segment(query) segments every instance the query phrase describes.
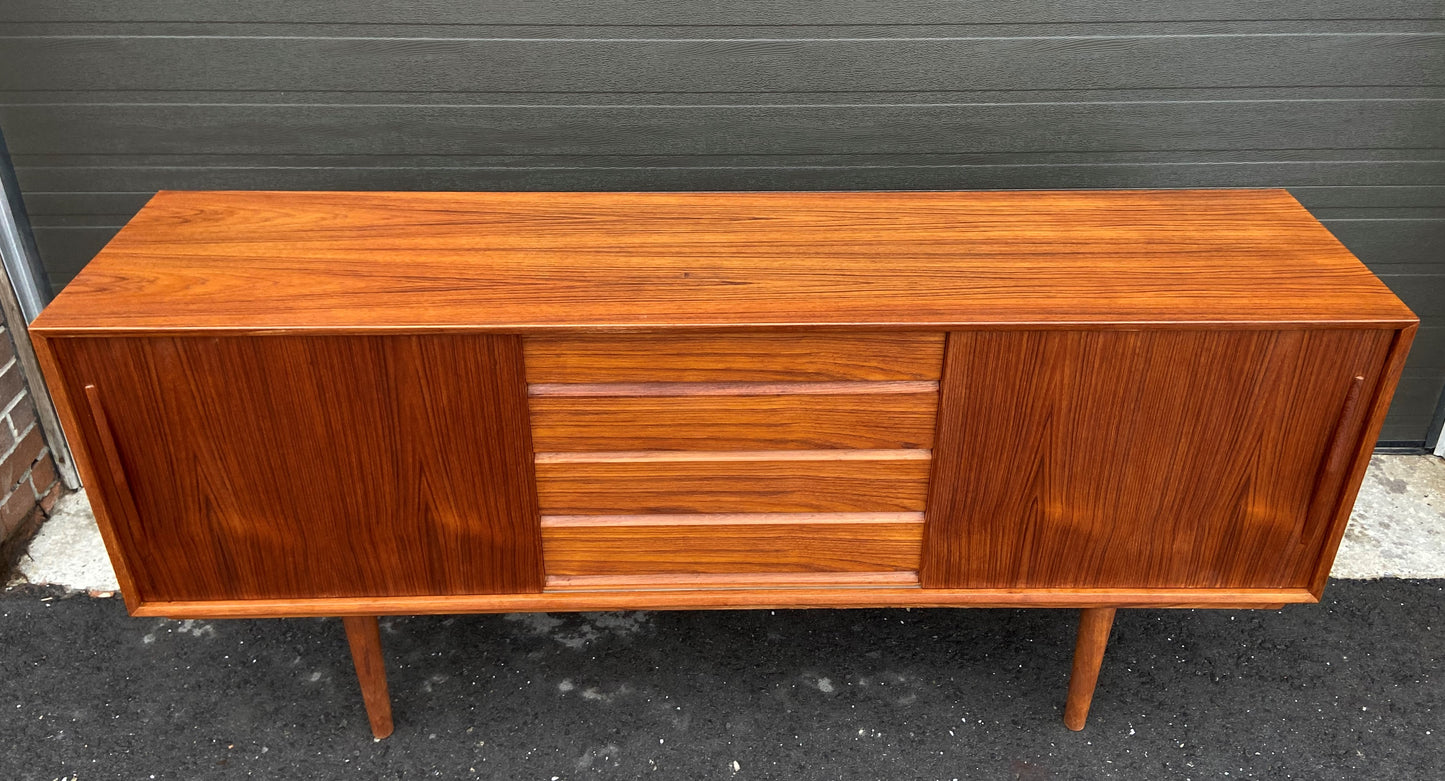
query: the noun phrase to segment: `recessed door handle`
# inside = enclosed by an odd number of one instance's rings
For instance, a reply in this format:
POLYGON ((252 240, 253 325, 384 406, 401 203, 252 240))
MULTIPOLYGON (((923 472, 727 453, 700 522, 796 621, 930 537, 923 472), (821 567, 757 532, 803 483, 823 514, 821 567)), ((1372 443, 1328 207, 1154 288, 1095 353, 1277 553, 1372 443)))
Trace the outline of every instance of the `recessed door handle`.
POLYGON ((1335 507, 1339 495, 1338 482, 1347 468, 1356 443, 1355 432, 1365 377, 1358 374, 1352 379, 1314 484, 1309 506, 1300 529, 1298 543, 1307 544, 1335 507))
POLYGON ((84 390, 89 411, 96 434, 101 466, 113 502, 112 506, 126 515, 125 525, 132 529, 138 528, 139 516, 111 426, 98 387, 92 384, 86 384, 84 390))

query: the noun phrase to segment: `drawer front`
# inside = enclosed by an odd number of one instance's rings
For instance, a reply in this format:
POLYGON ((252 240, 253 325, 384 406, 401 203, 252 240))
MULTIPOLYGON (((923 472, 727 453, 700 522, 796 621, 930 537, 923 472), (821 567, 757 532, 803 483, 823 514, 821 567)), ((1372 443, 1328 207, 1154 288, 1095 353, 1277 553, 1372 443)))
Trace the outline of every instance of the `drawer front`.
POLYGON ((823 520, 780 522, 680 522, 679 516, 660 516, 656 522, 634 523, 543 522, 543 548, 549 576, 833 572, 915 572, 919 561, 923 527, 921 515, 914 519, 879 522, 870 520, 834 522, 823 520))
POLYGON ((626 578, 628 586, 686 587, 743 587, 762 578, 827 586, 866 583, 915 584, 936 419, 944 336, 933 333, 784 334, 772 333, 660 334, 530 337, 523 342, 548 588, 613 587, 626 578))
POLYGON ((528 383, 767 382, 887 381, 938 380, 942 369, 943 333, 906 332, 900 333, 808 334, 787 333, 667 334, 636 334, 529 337, 523 341, 528 383))
POLYGON ((535 448, 540 452, 715 450, 924 449, 932 447, 937 400, 936 387, 922 392, 823 395, 803 394, 635 396, 534 396, 529 399, 535 448))
POLYGON ((655 453, 558 454, 538 454, 536 469, 539 501, 543 515, 682 513, 859 512, 918 511, 923 510, 930 460, 926 451, 782 451, 774 453, 743 453, 732 459, 725 453, 688 454, 687 460, 660 457, 655 453))

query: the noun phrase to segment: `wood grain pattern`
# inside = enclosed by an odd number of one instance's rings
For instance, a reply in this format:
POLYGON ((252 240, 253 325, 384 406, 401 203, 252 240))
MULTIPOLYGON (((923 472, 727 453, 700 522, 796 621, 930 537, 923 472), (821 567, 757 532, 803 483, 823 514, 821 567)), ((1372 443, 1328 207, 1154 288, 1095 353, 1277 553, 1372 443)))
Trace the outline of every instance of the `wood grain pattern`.
MULTIPOLYGON (((926 458, 894 456, 916 451, 881 451, 870 458, 824 459, 782 458, 790 451, 778 451, 779 458, 701 459, 661 459, 537 462, 536 467, 538 498, 544 515, 685 513, 848 512, 922 511, 930 461, 926 458)), ((855 456, 860 451, 831 451, 855 456)), ((830 451, 806 451, 826 454, 830 451)))
POLYGON ((778 450, 756 451, 731 450, 554 452, 537 452, 534 459, 537 464, 583 464, 654 463, 677 464, 681 463, 768 462, 921 461, 928 461, 931 457, 930 451, 921 449, 883 449, 873 450, 851 449, 821 449, 817 450, 778 450))
POLYGON ((838 588, 880 586, 918 588, 917 571, 891 571, 886 572, 783 572, 658 574, 644 575, 548 575, 545 580, 545 591, 687 590, 718 589, 838 588))
POLYGON ((763 333, 711 334, 577 334, 565 336, 532 335, 523 340, 528 383, 770 382, 920 381, 938 379, 941 371, 944 339, 943 332, 827 333, 763 333))
MULTIPOLYGON (((1375 385, 1367 414, 1361 422, 1350 465, 1338 484, 1322 481, 1316 484, 1315 492, 1336 497, 1327 528, 1323 529, 1321 545, 1307 586, 1317 599, 1321 596, 1372 454, 1374 445, 1379 436, 1418 328, 1412 325, 1394 333, 1388 357, 1375 385)), ((1309 544, 1313 538, 1301 538, 1301 544, 1309 544)), ((1362 388, 1361 398, 1369 397, 1362 388)))
MULTIPOLYGON (((58 361, 52 340, 36 334, 31 335, 37 359, 43 373, 83 485, 86 489, 108 557, 115 572, 127 610, 133 613, 141 604, 136 578, 131 574, 132 564, 118 536, 117 529, 124 525, 123 520, 113 518, 124 498, 109 491, 105 472, 109 471, 103 462, 107 457, 95 439, 87 441, 86 436, 95 436, 97 420, 84 382, 77 388, 68 388, 63 379, 66 373, 58 361)), ((99 408, 104 413, 103 402, 99 408)))
POLYGON ((373 735, 377 740, 389 736, 393 730, 393 722, 378 621, 375 616, 346 616, 343 620, 345 630, 361 692, 373 735))
POLYGON ((632 591, 559 591, 536 594, 442 596, 421 597, 285 599, 143 603, 133 615, 181 618, 252 618, 256 617, 484 613, 567 611, 909 607, 1042 607, 1057 608, 1116 607, 1274 609, 1283 604, 1318 602, 1318 598, 1307 589, 935 589, 912 587, 843 587, 735 588, 679 588, 632 591))
POLYGON ((678 526, 687 525, 790 524, 821 523, 838 524, 923 523, 925 514, 918 512, 862 512, 836 513, 725 513, 610 515, 542 515, 541 527, 660 525, 678 526))
MULTIPOLYGON (((116 529, 136 524, 137 512, 102 398, 94 385, 83 385, 83 397, 72 399, 62 384, 51 382, 49 388, 64 430, 68 432, 67 441, 71 449, 109 558, 116 575, 127 609, 133 612, 141 604, 138 589, 116 529), (92 432, 95 438, 88 442, 74 432, 92 432), (75 406, 78 401, 85 407, 75 406)), ((59 377, 49 341, 37 338, 34 342, 37 357, 49 378, 59 377)))
POLYGON ((1318 226, 1282 193, 1136 193, 694 194, 425 194, 165 195, 113 247, 114 263, 39 326, 65 398, 85 400, 91 384, 99 415, 67 413, 93 458, 107 417, 120 467, 93 470, 116 549, 136 573, 136 609, 312 611, 364 616, 396 608, 606 609, 621 581, 570 581, 570 601, 485 594, 508 577, 540 590, 542 531, 571 541, 568 556, 628 570, 664 565, 719 529, 717 567, 794 567, 862 552, 806 549, 808 526, 856 532, 928 511, 920 591, 892 582, 807 583, 726 580, 798 572, 711 572, 691 586, 676 572, 554 577, 651 578, 655 606, 915 604, 1270 605, 1306 600, 1334 545, 1414 328, 1412 314, 1316 230, 1318 226), (833 440, 825 429, 863 431, 867 415, 820 427, 804 410, 874 399, 874 411, 938 387, 938 337, 917 330, 954 322, 974 326, 949 336, 934 463, 925 442, 833 440), (719 428, 710 435, 608 439, 583 425, 534 455, 525 424, 528 401, 576 413, 598 400, 608 429, 684 428, 719 428), (282 268, 328 278, 316 301, 278 303, 275 312, 224 303, 282 268), (525 340, 572 345, 585 354, 554 381, 525 386, 521 359, 525 340), (772 416, 797 414, 801 432, 764 431, 765 414, 732 433, 723 430, 780 395, 792 396, 772 416), (498 496, 487 484, 533 485, 500 475, 516 456, 538 479, 537 497, 498 496), (455 507, 434 508, 435 496, 497 510, 478 532, 455 507), (123 324, 100 300, 139 313, 175 304, 166 318, 123 324), (676 406, 688 390, 719 414, 698 420, 676 406), (648 373, 644 348, 665 341, 669 372, 648 373), (406 273, 387 274, 378 249, 407 259, 406 273), (59 336, 126 332, 155 328, 152 338, 59 336), (422 452, 483 456, 437 465, 422 452), (616 363, 598 357, 611 339, 625 344, 616 363), (160 453, 156 441, 192 438, 176 453, 160 453), (499 436, 475 415, 515 428, 499 436), (343 443, 329 464, 318 443, 343 443), (313 572, 296 561, 342 561, 313 572), (893 357, 916 367, 888 375, 893 357), (806 368, 792 373, 768 349, 806 368), (117 503, 130 486, 135 512, 117 503), (925 502, 930 467, 940 476, 925 502))
POLYGON ((1285 191, 1165 191, 913 193, 159 193, 32 324, 41 332, 226 331, 308 330, 358 332, 457 328, 509 332, 602 329, 777 329, 805 327, 872 330, 1085 324, 1130 328, 1192 323, 1241 328, 1270 324, 1411 324, 1415 317, 1285 191))
POLYGON ((871 449, 928 449, 932 445, 937 399, 935 394, 843 395, 608 397, 530 397, 529 401, 535 448, 546 451, 643 450, 766 450, 848 448, 871 449))
MULTIPOLYGON (((93 464, 86 477, 109 508, 104 520, 128 563, 139 601, 414 595, 540 591, 542 574, 520 351, 517 337, 436 335, 399 337, 132 338, 51 340, 50 345, 67 402, 86 398, 85 385, 102 401, 120 466, 110 479, 93 464), (134 515, 119 500, 122 479, 133 497, 134 515)), ((70 437, 86 442, 87 461, 106 451, 99 423, 69 412, 70 437)))
POLYGON ((917 571, 924 524, 913 522, 831 524, 823 522, 761 524, 633 524, 617 526, 544 526, 542 533, 545 572, 550 575, 611 575, 917 571))
POLYGON ((1109 608, 1087 608, 1081 611, 1065 709, 1064 722, 1069 730, 1078 731, 1083 729, 1086 723, 1104 654, 1117 609, 1109 608))
POLYGON ((936 394, 939 386, 936 380, 894 381, 744 382, 654 382, 624 383, 538 383, 528 385, 528 397, 558 398, 607 396, 625 398, 648 397, 703 396, 837 395, 936 394))
POLYGON ((1307 540, 1313 539, 1315 530, 1331 513, 1338 497, 1322 489, 1341 485, 1348 463, 1358 446, 1359 432, 1362 421, 1358 416, 1366 383, 1366 377, 1357 375, 1350 382, 1319 467, 1303 522, 1299 528, 1298 541, 1302 544, 1307 540))
POLYGON ((1324 541, 1319 531, 1299 538, 1313 491, 1340 492, 1340 477, 1316 478, 1355 376, 1370 378, 1364 392, 1373 396, 1395 334, 1390 330, 1316 331, 964 332, 950 334, 921 580, 926 587, 1033 588, 1158 587, 1307 587, 1324 541))

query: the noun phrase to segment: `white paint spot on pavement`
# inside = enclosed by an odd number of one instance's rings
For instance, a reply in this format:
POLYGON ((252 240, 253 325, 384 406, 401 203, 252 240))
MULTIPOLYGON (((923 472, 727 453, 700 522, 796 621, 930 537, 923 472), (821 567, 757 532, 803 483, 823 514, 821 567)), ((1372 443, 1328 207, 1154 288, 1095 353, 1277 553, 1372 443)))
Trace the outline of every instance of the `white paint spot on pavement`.
POLYGON ((217 636, 217 632, 214 626, 192 619, 182 620, 176 631, 198 638, 213 638, 217 636))
POLYGON ((564 617, 547 614, 508 614, 504 618, 521 626, 529 635, 549 638, 571 650, 579 650, 601 639, 627 637, 642 631, 651 624, 651 614, 644 612, 573 613, 564 617))
POLYGON ((599 763, 608 764, 615 768, 619 764, 620 750, 616 744, 609 743, 601 746, 590 747, 575 761, 576 770, 586 770, 599 763))
POLYGON ((624 683, 617 686, 613 691, 609 692, 602 691, 597 687, 587 687, 580 692, 580 696, 585 700, 601 702, 609 702, 617 698, 631 694, 635 690, 628 684, 624 683))
POLYGON ((834 693, 836 689, 830 678, 806 673, 801 676, 802 680, 811 687, 823 693, 828 694, 834 693))

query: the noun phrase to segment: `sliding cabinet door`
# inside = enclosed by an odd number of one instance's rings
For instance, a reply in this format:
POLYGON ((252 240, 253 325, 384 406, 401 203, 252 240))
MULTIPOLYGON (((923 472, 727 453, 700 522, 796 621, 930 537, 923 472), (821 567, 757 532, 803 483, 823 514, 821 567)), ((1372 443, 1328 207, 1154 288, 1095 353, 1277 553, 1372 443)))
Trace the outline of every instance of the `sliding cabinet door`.
POLYGON ((986 331, 951 333, 947 347, 921 575, 925 588, 1308 588, 1368 414, 1395 332, 1390 330, 1143 331, 986 331))
POLYGON ((536 592, 541 589, 540 541, 519 338, 503 336, 345 336, 66 338, 47 340, 69 404, 70 435, 84 442, 89 490, 100 507, 141 602, 536 592))

